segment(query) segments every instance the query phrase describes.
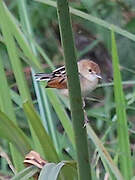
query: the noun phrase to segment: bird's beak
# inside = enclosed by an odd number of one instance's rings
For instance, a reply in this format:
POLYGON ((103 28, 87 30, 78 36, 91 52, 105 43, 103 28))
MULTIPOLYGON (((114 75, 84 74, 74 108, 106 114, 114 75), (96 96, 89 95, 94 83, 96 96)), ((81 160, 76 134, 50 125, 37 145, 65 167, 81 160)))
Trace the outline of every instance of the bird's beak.
POLYGON ((101 75, 96 74, 96 77, 100 79, 104 79, 101 77, 101 75))

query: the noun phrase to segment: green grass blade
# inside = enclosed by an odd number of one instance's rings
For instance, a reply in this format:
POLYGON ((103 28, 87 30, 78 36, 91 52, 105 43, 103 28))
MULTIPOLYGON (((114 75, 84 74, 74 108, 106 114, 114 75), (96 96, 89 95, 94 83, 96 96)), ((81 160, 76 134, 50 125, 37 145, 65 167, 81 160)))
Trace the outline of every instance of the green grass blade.
MULTIPOLYGON (((114 86, 114 83, 112 82, 110 83, 103 83, 98 85, 98 87, 107 87, 114 86)), ((128 81, 124 81, 123 80, 122 85, 135 85, 135 81, 130 80, 128 81)))
POLYGON ((9 89, 6 77, 4 70, 2 59, 1 54, 0 57, 0 84, 2 85, 0 89, 0 104, 1 110, 7 114, 7 115, 13 119, 16 124, 16 119, 13 109, 12 100, 11 102, 10 96, 9 89))
MULTIPOLYGON (((26 79, 24 75, 22 64, 20 60, 18 55, 16 46, 15 41, 11 32, 10 28, 7 27, 9 27, 11 22, 10 23, 10 19, 7 15, 7 12, 5 11, 6 7, 2 1, 0 1, 0 15, 2 19, 0 22, 2 30, 2 31, 6 45, 7 49, 10 59, 14 73, 15 77, 18 87, 21 96, 22 102, 23 102, 27 100, 31 100, 31 96, 28 88, 26 79)), ((31 124, 29 124, 32 135, 33 141, 35 138, 35 134, 32 128, 31 129, 31 124)))
MULTIPOLYGON (((52 135, 52 138, 56 147, 56 148, 58 152, 58 142, 54 127, 53 123, 51 123, 52 119, 50 111, 48 107, 49 107, 49 104, 48 99, 45 93, 44 89, 35 79, 34 75, 35 73, 33 68, 32 70, 32 76, 34 84, 37 97, 39 108, 39 109, 45 129, 52 135)), ((18 1, 19 11, 21 19, 21 20, 23 27, 27 32, 30 36, 27 36, 29 42, 34 54, 37 55, 37 53, 35 45, 32 40, 32 38, 30 38, 33 34, 29 19, 28 15, 27 6, 27 1, 25 0, 20 2, 19 0, 18 1)), ((52 64, 51 62, 47 56, 45 57, 47 61, 52 68, 52 64)), ((45 54, 46 53, 42 54, 45 55, 45 54)))
MULTIPOLYGON (((6 77, 4 70, 2 59, 1 54, 0 57, 0 84, 2 84, 1 88, 0 89, 0 106, 3 112, 8 115, 11 119, 12 120, 13 120, 15 124, 16 122, 16 117, 14 112, 13 105, 11 100, 10 93, 6 77)), ((12 144, 10 144, 10 148, 11 154, 13 161, 14 164, 16 169, 19 170, 23 168, 22 161, 22 157, 20 157, 20 155, 12 144)))
POLYGON ((75 147, 74 136, 72 124, 68 116, 67 115, 67 114, 57 95, 53 92, 54 91, 50 89, 46 89, 47 93, 48 96, 50 101, 58 116, 62 124, 64 129, 66 130, 64 131, 68 134, 67 135, 69 138, 73 146, 74 147, 75 147))
POLYGON ((0 113, 0 137, 6 138, 9 142, 13 143, 20 153, 24 156, 31 150, 31 147, 29 142, 27 138, 24 134, 21 129, 16 126, 14 122, 7 117, 1 110, 0 113))
POLYGON ((97 148, 99 153, 103 160, 104 159, 106 161, 107 165, 108 165, 115 176, 117 180, 123 180, 123 178, 117 167, 114 163, 111 157, 105 148, 102 143, 97 136, 93 130, 90 125, 86 125, 87 129, 87 131, 88 135, 93 142, 96 147, 97 148))
POLYGON ((86 54, 92 50, 100 41, 98 40, 94 40, 92 43, 85 48, 79 52, 78 51, 77 58, 80 59, 80 57, 84 56, 86 54))
MULTIPOLYGON (((42 88, 41 86, 40 88, 40 84, 36 82, 34 75, 35 73, 33 68, 32 71, 32 78, 34 86, 35 92, 36 94, 39 107, 39 109, 42 119, 45 124, 44 124, 47 131, 48 132, 49 132, 48 127, 48 125, 46 115, 45 107, 44 102, 44 97, 43 99, 44 94, 43 94, 44 92, 42 88)), ((16 2, 18 2, 19 12, 21 20, 22 28, 23 26, 24 32, 25 30, 28 35, 29 33, 31 37, 33 34, 29 20, 27 10, 27 4, 26 0, 20 2, 19 0, 16 2)), ((37 57, 37 52, 35 46, 31 40, 32 39, 28 37, 30 36, 27 36, 27 40, 29 43, 32 49, 34 55, 35 54, 37 57)))
MULTIPOLYGON (((5 11, 3 9, 0 12, 1 17, 4 17, 4 22, 2 21, 0 22, 1 24, 2 29, 2 33, 3 33, 7 48, 10 58, 13 69, 17 83, 19 90, 21 96, 22 102, 26 101, 27 99, 31 101, 31 98, 29 90, 27 84, 27 82, 24 75, 22 65, 17 53, 16 45, 10 30, 8 27, 8 24, 10 24, 9 18, 6 15, 5 11), (4 23, 5 22, 7 23, 4 23)), ((36 137, 35 132, 32 128, 30 121, 29 120, 29 124, 33 140, 33 142, 35 142, 37 138, 36 137)), ((0 4, 0 9, 1 9, 3 5, 1 1, 0 4)), ((36 149, 39 149, 38 146, 38 144, 35 144, 36 149)), ((39 152, 42 152, 42 148, 41 151, 39 152)))
POLYGON ((126 114, 126 110, 125 99, 123 91, 122 84, 121 76, 119 66, 119 61, 116 44, 115 40, 115 36, 113 30, 112 33, 112 58, 113 62, 114 80, 114 91, 116 107, 117 121, 118 142, 119 144, 118 143, 119 152, 120 168, 123 175, 126 180, 130 180, 133 174, 132 163, 131 158, 131 154, 129 141, 128 128, 126 114))
POLYGON ((21 171, 12 178, 10 179, 13 180, 27 180, 32 177, 32 176, 38 172, 39 172, 39 169, 38 168, 34 166, 29 166, 31 167, 28 167, 21 171))
POLYGON ((20 59, 19 59, 16 47, 15 42, 12 35, 10 30, 9 27, 10 24, 6 15, 3 9, 3 4, 1 0, 0 2, 0 14, 1 20, 0 22, 2 31, 7 48, 8 53, 11 61, 12 66, 15 76, 18 86, 21 96, 21 97, 23 101, 27 99, 31 99, 30 96, 27 84, 26 82, 27 82, 24 75, 22 65, 20 59))
POLYGON ((23 108, 25 113, 28 118, 28 120, 32 127, 35 133, 35 137, 36 135, 35 141, 36 139, 36 137, 38 141, 38 145, 39 143, 41 147, 44 154, 44 157, 49 161, 58 162, 59 160, 58 156, 55 149, 51 139, 48 135, 43 126, 41 122, 41 120, 37 113, 36 112, 33 106, 30 102, 29 103, 28 101, 23 104, 23 108))
POLYGON ((38 45, 38 44, 30 34, 26 34, 25 32, 26 37, 29 36, 29 39, 31 42, 35 47, 37 52, 42 56, 44 60, 49 66, 52 71, 53 69, 54 71, 55 67, 52 62, 50 58, 48 56, 45 51, 45 49, 44 49, 38 45))
MULTIPOLYGON (((135 41, 135 35, 125 30, 124 30, 113 24, 111 24, 101 19, 86 13, 79 10, 75 9, 71 7, 70 8, 70 12, 74 15, 78 16, 84 19, 99 25, 109 30, 112 30, 117 33, 130 39, 133 41, 135 41)), ((35 0, 35 1, 47 4, 51 6, 55 7, 57 6, 55 1, 49 0, 35 0)))
POLYGON ((19 24, 17 24, 14 18, 9 11, 3 1, 1 1, 0 4, 1 18, 3 13, 4 17, 3 21, 5 22, 5 18, 7 19, 5 24, 8 24, 8 27, 10 27, 10 31, 12 34, 16 39, 19 45, 23 51, 26 57, 28 57, 28 60, 32 62, 29 64, 32 64, 34 68, 38 71, 42 71, 42 68, 38 60, 37 61, 37 57, 33 54, 31 49, 30 49, 29 45, 20 29, 19 28, 19 24))
MULTIPOLYGON (((47 120, 50 132, 50 134, 53 140, 57 153, 59 153, 59 144, 58 140, 57 133, 56 134, 57 128, 55 126, 52 114, 52 108, 50 102, 48 100, 47 94, 45 90, 45 87, 43 86, 40 87, 42 88, 44 95, 43 93, 43 98, 46 111, 47 120)), ((44 124, 45 126, 45 123, 44 124)))
POLYGON ((77 159, 78 169, 78 176, 79 180, 90 180, 91 178, 90 162, 89 161, 88 146, 86 129, 84 127, 83 129, 84 123, 84 113, 82 100, 81 93, 80 83, 78 73, 78 69, 77 65, 75 49, 72 30, 70 14, 69 15, 69 10, 68 1, 66 0, 57 0, 57 9, 59 25, 62 44, 64 52, 65 65, 67 77, 69 94, 70 103, 71 111, 71 115, 73 124, 73 128, 75 137, 75 143, 77 159))
MULTIPOLYGON (((18 54, 16 46, 15 41, 9 27, 11 22, 10 23, 10 18, 7 16, 7 12, 5 11, 5 7, 2 1, 0 1, 0 16, 3 17, 3 21, 0 21, 1 26, 2 30, 2 31, 7 48, 8 52, 11 62, 14 73, 17 83, 19 90, 21 96, 22 102, 26 100, 27 99, 31 100, 31 98, 30 93, 28 88, 26 79, 25 78, 22 65, 20 60, 18 54)), ((31 129, 31 124, 28 125, 30 125, 30 129, 32 134, 33 141, 34 143, 35 137, 36 139, 35 134, 32 128, 31 129)))
POLYGON ((76 163, 75 163, 71 161, 62 161, 57 164, 55 163, 49 163, 45 165, 41 171, 39 178, 39 180, 45 180, 43 179, 50 180, 57 180, 59 176, 60 174, 61 176, 59 177, 63 177, 61 178, 65 180, 70 180, 68 179, 72 180, 74 179, 74 175, 77 175, 77 172, 76 163))
POLYGON ((14 90, 10 89, 10 95, 14 103, 16 103, 21 109, 22 105, 22 101, 20 95, 16 92, 14 90))
POLYGON ((59 174, 61 169, 64 165, 64 162, 61 162, 57 164, 53 163, 49 163, 44 166, 40 174, 39 179, 40 180, 44 180, 44 179, 48 180, 52 179, 50 180, 57 180, 59 174))

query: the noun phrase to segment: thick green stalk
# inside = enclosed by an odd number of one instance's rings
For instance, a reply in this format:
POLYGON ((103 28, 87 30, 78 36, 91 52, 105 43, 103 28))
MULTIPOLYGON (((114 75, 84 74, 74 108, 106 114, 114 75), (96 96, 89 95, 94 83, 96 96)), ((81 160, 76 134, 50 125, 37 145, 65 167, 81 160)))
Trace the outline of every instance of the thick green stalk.
POLYGON ((74 132, 75 136, 75 142, 77 155, 78 165, 78 169, 79 179, 82 180, 91 180, 90 165, 88 151, 88 147, 86 134, 86 130, 87 129, 83 128, 84 122, 84 114, 82 106, 81 90, 80 87, 78 73, 76 58, 75 50, 72 32, 70 17, 69 12, 68 1, 66 0, 57 0, 57 7, 61 36, 64 52, 65 61, 66 69, 68 80, 68 85, 70 101, 71 111, 73 123, 74 132))

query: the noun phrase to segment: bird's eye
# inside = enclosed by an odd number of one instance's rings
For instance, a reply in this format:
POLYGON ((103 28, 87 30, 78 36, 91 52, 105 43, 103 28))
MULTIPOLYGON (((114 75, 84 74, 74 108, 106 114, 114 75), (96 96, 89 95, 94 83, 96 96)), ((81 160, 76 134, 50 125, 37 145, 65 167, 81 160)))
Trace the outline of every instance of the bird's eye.
POLYGON ((92 70, 90 69, 87 71, 92 72, 92 70))

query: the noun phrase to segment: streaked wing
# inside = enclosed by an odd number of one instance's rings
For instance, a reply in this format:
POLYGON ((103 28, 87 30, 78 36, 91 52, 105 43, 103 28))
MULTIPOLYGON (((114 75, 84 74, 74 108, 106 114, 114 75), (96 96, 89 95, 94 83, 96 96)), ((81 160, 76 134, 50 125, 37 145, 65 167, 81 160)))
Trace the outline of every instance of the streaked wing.
POLYGON ((67 87, 67 81, 65 77, 55 77, 57 78, 53 78, 48 81, 47 85, 48 89, 49 87, 52 88, 62 89, 66 89, 67 87))
POLYGON ((66 89, 67 87, 67 79, 66 75, 65 66, 63 66, 55 70, 51 73, 52 76, 48 82, 47 87, 55 88, 60 89, 66 89))
POLYGON ((51 79, 52 75, 50 74, 40 73, 36 73, 35 76, 36 81, 47 81, 51 79))
POLYGON ((66 74, 65 67, 66 66, 61 66, 63 67, 58 68, 51 73, 55 76, 65 75, 66 74))
POLYGON ((66 75, 65 66, 63 66, 55 70, 51 73, 50 74, 40 73, 35 74, 35 77, 37 81, 47 81, 47 85, 46 87, 61 89, 66 89, 67 87, 67 79, 66 75))

